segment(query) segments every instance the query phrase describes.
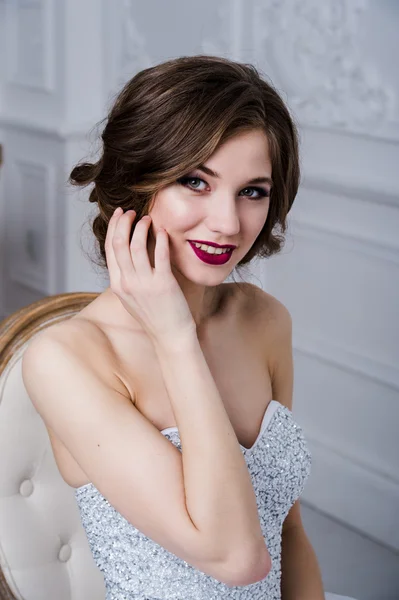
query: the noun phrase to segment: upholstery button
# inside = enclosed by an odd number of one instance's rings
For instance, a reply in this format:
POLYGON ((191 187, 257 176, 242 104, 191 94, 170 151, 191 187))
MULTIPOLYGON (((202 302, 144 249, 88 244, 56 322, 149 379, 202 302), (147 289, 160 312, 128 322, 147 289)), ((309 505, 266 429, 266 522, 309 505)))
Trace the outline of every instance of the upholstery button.
POLYGON ((59 552, 58 557, 60 561, 64 562, 68 561, 71 555, 71 548, 69 544, 66 544, 62 546, 59 552))
POLYGON ((19 489, 21 495, 25 497, 27 497, 31 495, 33 491, 33 484, 31 480, 27 479, 22 482, 19 489))

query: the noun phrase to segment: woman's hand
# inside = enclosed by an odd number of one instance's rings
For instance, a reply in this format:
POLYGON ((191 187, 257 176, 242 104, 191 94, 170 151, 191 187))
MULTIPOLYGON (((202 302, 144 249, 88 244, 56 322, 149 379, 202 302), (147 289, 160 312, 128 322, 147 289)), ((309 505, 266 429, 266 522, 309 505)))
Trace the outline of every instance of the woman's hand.
POLYGON ((156 235, 154 257, 155 269, 152 268, 147 251, 147 240, 151 217, 147 215, 138 221, 129 246, 129 240, 132 224, 136 214, 133 210, 124 213, 119 207, 114 213, 109 223, 105 243, 105 249, 111 289, 119 298, 125 308, 142 326, 154 342, 174 342, 182 336, 196 334, 196 325, 184 295, 171 270, 169 248, 169 239, 166 230, 160 228, 156 235))

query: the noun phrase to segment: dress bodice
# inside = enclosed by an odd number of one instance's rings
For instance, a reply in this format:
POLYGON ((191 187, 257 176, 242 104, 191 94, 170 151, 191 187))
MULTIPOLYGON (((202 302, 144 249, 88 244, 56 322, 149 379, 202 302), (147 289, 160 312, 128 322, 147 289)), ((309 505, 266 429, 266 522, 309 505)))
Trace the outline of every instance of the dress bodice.
MULTIPOLYGON (((281 547, 283 522, 294 502, 300 497, 311 469, 311 455, 301 427, 294 419, 291 410, 273 399, 266 408, 258 437, 250 449, 240 446, 245 458, 255 491, 261 527, 272 562, 272 569, 263 580, 249 585, 230 587, 193 567, 146 536, 125 519, 91 483, 77 488, 75 494, 82 522, 95 562, 103 574, 107 592, 105 600, 281 600, 281 547)), ((181 452, 182 449, 178 429, 173 427, 161 431, 181 452)))

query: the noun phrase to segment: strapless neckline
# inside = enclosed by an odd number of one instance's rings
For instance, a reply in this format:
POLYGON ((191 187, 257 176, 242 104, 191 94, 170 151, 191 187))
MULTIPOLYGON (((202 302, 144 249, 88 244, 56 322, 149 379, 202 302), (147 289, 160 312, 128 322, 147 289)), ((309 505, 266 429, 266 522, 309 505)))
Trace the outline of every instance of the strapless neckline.
MULTIPOLYGON (((246 448, 246 447, 239 443, 240 447, 246 452, 250 452, 256 447, 264 432, 267 430, 272 418, 272 417, 279 406, 283 406, 281 403, 275 400, 271 400, 268 404, 265 410, 262 420, 260 428, 259 433, 254 443, 250 448, 246 448)), ((179 432, 178 428, 175 426, 164 429, 160 431, 162 434, 174 432, 179 432)))
MULTIPOLYGON (((268 429, 276 413, 278 408, 283 408, 291 414, 293 413, 283 404, 276 400, 271 400, 268 404, 265 410, 262 420, 260 429, 257 437, 254 443, 250 448, 246 448, 246 447, 239 443, 239 445, 245 455, 247 454, 251 454, 257 446, 262 438, 264 434, 268 429)), ((165 434, 175 432, 180 433, 176 425, 172 427, 165 428, 159 432, 165 434)), ((95 487, 93 483, 90 482, 81 486, 74 488, 75 492, 90 486, 95 487)))

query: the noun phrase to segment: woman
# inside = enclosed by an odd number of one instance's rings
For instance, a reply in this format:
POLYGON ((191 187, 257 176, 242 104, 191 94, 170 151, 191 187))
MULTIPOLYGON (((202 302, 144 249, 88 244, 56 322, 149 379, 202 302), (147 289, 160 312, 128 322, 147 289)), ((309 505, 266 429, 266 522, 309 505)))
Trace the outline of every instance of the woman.
POLYGON ((99 162, 76 165, 70 179, 76 185, 94 184, 89 198, 99 209, 93 225, 103 263, 108 269, 111 285, 73 319, 50 327, 32 342, 23 359, 23 376, 29 395, 46 424, 60 474, 75 489, 76 498, 93 556, 104 575, 108 600, 180 599, 323 600, 324 594, 317 560, 303 528, 298 501, 310 471, 311 457, 302 431, 291 415, 293 378, 290 314, 281 302, 252 284, 225 283, 227 276, 256 256, 268 257, 281 249, 287 216, 298 190, 299 178, 297 131, 286 107, 274 88, 261 78, 254 67, 209 55, 174 59, 138 73, 121 91, 111 110, 102 135, 103 147, 99 162))

